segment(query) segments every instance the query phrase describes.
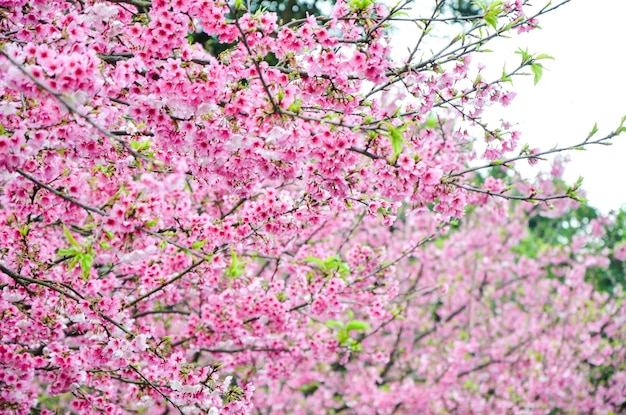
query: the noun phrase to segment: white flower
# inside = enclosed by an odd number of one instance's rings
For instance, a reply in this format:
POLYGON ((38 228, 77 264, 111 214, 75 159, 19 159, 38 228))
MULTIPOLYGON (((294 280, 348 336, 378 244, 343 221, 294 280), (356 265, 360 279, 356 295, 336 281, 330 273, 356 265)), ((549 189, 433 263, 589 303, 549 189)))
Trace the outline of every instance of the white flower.
POLYGON ((136 337, 135 342, 136 348, 141 351, 144 351, 148 348, 147 341, 148 336, 145 334, 141 334, 136 337))
POLYGON ((75 315, 69 316, 68 317, 71 322, 78 323, 82 323, 86 321, 86 318, 84 314, 82 313, 80 313, 75 315))
POLYGON ((119 261, 127 263, 130 263, 142 260, 153 253, 158 248, 151 246, 144 250, 138 249, 140 250, 135 250, 127 254, 119 255, 119 261))
POLYGON ((202 385, 196 384, 198 385, 185 385, 183 388, 183 392, 188 393, 195 393, 199 392, 202 388, 202 385))
POLYGON ((227 376, 224 380, 223 385, 223 389, 226 390, 227 390, 230 385, 230 384, 232 380, 232 376, 227 376))
POLYGON ((117 15, 118 11, 117 7, 111 5, 107 5, 104 3, 97 3, 89 8, 88 12, 96 18, 100 20, 106 20, 112 17, 117 15))
POLYGON ((9 116, 7 115, 12 115, 16 113, 18 109, 18 104, 14 102, 6 101, 0 101, 0 115, 9 116))
POLYGON ((149 396, 145 395, 144 395, 140 398, 140 402, 136 405, 140 408, 147 408, 153 405, 154 403, 154 401, 149 396))
POLYGON ((25 297, 25 295, 23 294, 18 293, 12 290, 5 288, 2 293, 2 299, 8 302, 14 303, 17 302, 22 301, 25 297))
POLYGON ((217 109, 216 105, 212 103, 203 103, 198 106, 198 107, 196 111, 196 114, 200 115, 209 114, 217 109))
POLYGON ((283 141, 284 137, 289 136, 289 133, 284 129, 280 127, 275 127, 274 126, 267 136, 265 141, 268 143, 275 143, 278 141, 283 141))
POLYGON ((180 391, 182 390, 182 386, 181 382, 177 380, 174 380, 170 382, 170 386, 172 390, 176 391, 180 391))

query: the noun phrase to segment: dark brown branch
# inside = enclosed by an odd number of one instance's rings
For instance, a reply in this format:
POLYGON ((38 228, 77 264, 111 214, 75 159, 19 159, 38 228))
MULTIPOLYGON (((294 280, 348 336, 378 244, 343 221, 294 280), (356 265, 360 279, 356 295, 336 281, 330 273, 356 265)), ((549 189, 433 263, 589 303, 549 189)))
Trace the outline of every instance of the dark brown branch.
POLYGON ((382 158, 384 157, 382 157, 363 149, 352 146, 347 149, 353 152, 355 152, 370 158, 374 160, 382 158))
POLYGON ((233 213, 240 207, 249 199, 246 198, 242 198, 237 201, 237 202, 230 210, 220 216, 220 220, 221 218, 222 220, 229 216, 233 213))
POLYGON ((22 276, 6 267, 0 262, 0 270, 5 274, 11 278, 17 283, 21 285, 25 282, 31 284, 39 285, 50 289, 60 294, 77 302, 81 301, 82 297, 77 297, 67 292, 56 286, 56 281, 40 280, 22 276))
MULTIPOLYGON (((4 266, 4 265, 0 263, 0 270, 18 283, 21 281, 45 287, 54 291, 78 303, 85 299, 82 295, 72 288, 70 288, 74 293, 74 295, 58 287, 57 284, 67 288, 67 285, 56 281, 40 280, 22 276, 4 266)), ((130 334, 130 331, 124 327, 121 323, 117 322, 97 309, 91 308, 103 319, 112 324, 127 334, 130 334)))
POLYGON ((501 193, 491 191, 461 184, 457 182, 450 182, 450 184, 468 191, 473 192, 485 194, 491 196, 503 198, 509 200, 515 200, 526 201, 531 203, 540 201, 545 202, 552 200, 564 199, 571 198, 571 196, 567 194, 560 194, 542 197, 533 194, 527 195, 529 196, 508 195, 501 193))
POLYGON ((203 260, 207 257, 207 255, 195 251, 177 242, 167 238, 159 233, 151 231, 143 227, 136 227, 136 229, 140 231, 155 237, 165 242, 178 248, 191 255, 203 260))
POLYGON ((167 286, 177 281, 190 272, 206 261, 203 258, 202 260, 195 262, 190 266, 171 279, 163 283, 157 287, 143 295, 128 303, 124 305, 122 309, 126 309, 132 307, 141 301, 147 298, 160 291, 167 286))
POLYGON ((247 348, 242 346, 241 348, 229 349, 219 349, 221 348, 213 349, 209 349, 203 348, 199 350, 210 353, 221 353, 230 354, 239 353, 247 351, 256 352, 289 352, 289 349, 283 348, 256 347, 251 347, 247 348))
POLYGON ((98 214, 102 216, 109 216, 108 214, 100 209, 83 203, 69 196, 38 180, 29 174, 20 169, 17 169, 16 172, 28 180, 45 189, 49 191, 55 195, 71 203, 84 209, 98 214))
POLYGON ((150 315, 167 314, 191 315, 191 313, 187 311, 179 310, 150 310, 148 311, 140 312, 133 315, 132 317, 136 319, 150 315))
POLYGON ((135 56, 131 53, 117 53, 115 54, 97 54, 98 57, 103 61, 110 64, 112 63, 116 63, 120 61, 124 61, 129 59, 135 56))
POLYGON ((147 9, 151 8, 152 4, 151 1, 143 0, 107 0, 113 3, 119 3, 128 4, 134 6, 139 10, 137 11, 144 11, 147 9))

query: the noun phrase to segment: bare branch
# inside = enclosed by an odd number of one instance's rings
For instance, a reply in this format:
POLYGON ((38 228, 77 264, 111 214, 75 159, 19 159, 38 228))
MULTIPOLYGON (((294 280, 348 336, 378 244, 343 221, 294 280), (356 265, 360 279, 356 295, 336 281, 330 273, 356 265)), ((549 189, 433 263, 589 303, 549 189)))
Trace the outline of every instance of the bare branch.
POLYGON ((488 164, 469 168, 458 172, 454 172, 446 176, 448 178, 452 178, 461 176, 467 173, 492 167, 501 166, 505 166, 516 161, 527 159, 537 159, 547 155, 566 151, 577 150, 589 145, 609 145, 608 141, 620 134, 620 131, 613 131, 605 136, 596 140, 590 141, 588 136, 583 142, 565 147, 556 148, 532 154, 521 154, 515 157, 503 160, 497 160, 488 164))

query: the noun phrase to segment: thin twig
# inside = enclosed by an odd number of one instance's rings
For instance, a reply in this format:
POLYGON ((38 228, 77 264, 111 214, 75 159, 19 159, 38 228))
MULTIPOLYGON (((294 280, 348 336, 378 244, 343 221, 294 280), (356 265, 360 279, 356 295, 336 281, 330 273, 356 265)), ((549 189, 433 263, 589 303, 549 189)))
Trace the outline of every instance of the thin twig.
POLYGON ((144 227, 136 227, 136 229, 166 242, 167 243, 176 247, 191 255, 203 260, 207 257, 207 254, 203 254, 198 252, 183 245, 177 242, 167 238, 164 236, 156 232, 154 232, 144 227))
POLYGON ((132 307, 141 301, 147 298, 160 291, 167 286, 177 281, 190 272, 205 262, 204 257, 202 260, 195 262, 186 269, 181 272, 177 275, 141 296, 123 306, 122 309, 126 309, 132 307))
POLYGON ((281 114, 281 108, 277 105, 271 92, 262 74, 261 68, 259 63, 255 57, 248 43, 246 38, 246 34, 243 30, 236 15, 237 10, 231 8, 231 12, 235 17, 234 22, 237 28, 241 35, 241 40, 249 55, 255 67, 261 83, 267 95, 271 105, 274 114, 281 114))
POLYGON ((509 200, 517 200, 530 202, 534 202, 538 201, 545 202, 552 200, 564 199, 571 198, 571 196, 567 194, 560 194, 547 196, 543 197, 539 197, 533 194, 527 196, 511 195, 507 195, 503 193, 493 192, 489 190, 483 189, 478 188, 466 185, 454 181, 448 183, 455 186, 466 190, 472 192, 485 194, 491 196, 503 198, 509 200))
POLYGON ((148 379, 136 368, 132 365, 127 366, 131 369, 136 373, 154 390, 163 397, 166 401, 172 405, 183 415, 185 414, 180 406, 175 403, 164 393, 154 384, 148 379))
POLYGON ((607 145, 607 141, 615 137, 620 134, 618 131, 613 131, 603 137, 593 141, 589 141, 589 136, 583 142, 573 145, 565 147, 556 148, 532 154, 521 154, 515 157, 503 160, 497 160, 488 164, 469 168, 456 172, 451 173, 446 176, 448 178, 452 178, 461 176, 467 173, 492 167, 501 166, 506 166, 506 165, 519 160, 528 159, 536 159, 546 155, 567 151, 580 149, 582 147, 595 144, 600 145, 607 145))

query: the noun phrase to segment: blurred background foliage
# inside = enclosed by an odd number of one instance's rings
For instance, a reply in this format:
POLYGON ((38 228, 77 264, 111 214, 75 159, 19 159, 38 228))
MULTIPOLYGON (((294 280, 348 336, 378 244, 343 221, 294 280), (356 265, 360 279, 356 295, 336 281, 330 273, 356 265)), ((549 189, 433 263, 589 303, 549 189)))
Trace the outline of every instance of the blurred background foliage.
MULTIPOLYGON (((581 204, 559 216, 552 215, 548 209, 542 209, 542 203, 537 203, 534 208, 529 211, 527 226, 528 235, 513 249, 518 255, 535 258, 541 253, 551 249, 569 246, 579 237, 594 235, 581 248, 596 255, 608 257, 609 263, 608 267, 587 267, 585 279, 599 291, 612 294, 616 284, 626 288, 626 262, 619 253, 626 250, 626 206, 616 211, 604 214, 594 207, 587 204, 581 204)), ((510 178, 504 168, 492 168, 475 174, 474 185, 479 188, 484 184, 487 177, 491 177, 509 182, 510 178)), ((553 179, 556 188, 568 188, 567 184, 560 179, 553 179)), ((546 269, 548 278, 558 278, 553 270, 556 266, 546 269)), ((512 202, 513 207, 517 204, 526 202, 512 202)), ((473 207, 469 206, 467 211, 471 213, 473 207)))

